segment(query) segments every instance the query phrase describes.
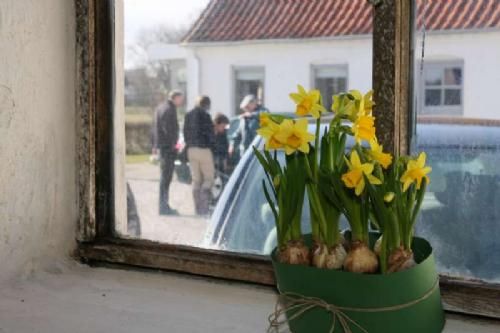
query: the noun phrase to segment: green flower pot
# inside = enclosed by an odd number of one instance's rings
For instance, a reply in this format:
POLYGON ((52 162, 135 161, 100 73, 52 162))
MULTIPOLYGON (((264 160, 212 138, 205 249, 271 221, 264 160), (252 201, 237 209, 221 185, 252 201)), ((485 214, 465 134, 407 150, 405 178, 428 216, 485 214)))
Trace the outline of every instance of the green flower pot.
MULTIPOLYGON (((286 295, 294 294, 319 299, 340 309, 351 331, 347 331, 341 326, 337 315, 334 333, 437 333, 442 332, 445 322, 444 312, 442 306, 437 274, 432 248, 426 240, 415 237, 413 243, 414 258, 418 264, 413 268, 400 272, 385 275, 379 274, 360 274, 341 271, 321 269, 307 266, 283 264, 277 261, 276 248, 271 256, 280 293, 286 295)), ((334 314, 321 306, 315 306, 292 319, 299 309, 286 310, 290 330, 294 333, 331 333, 334 314)), ((306 242, 310 241, 310 236, 306 236, 306 242)))

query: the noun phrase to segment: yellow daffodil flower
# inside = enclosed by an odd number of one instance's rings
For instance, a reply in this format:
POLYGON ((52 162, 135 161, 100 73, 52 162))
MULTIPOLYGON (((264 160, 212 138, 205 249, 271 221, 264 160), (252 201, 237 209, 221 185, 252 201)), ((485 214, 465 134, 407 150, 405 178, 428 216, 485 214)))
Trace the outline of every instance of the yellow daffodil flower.
POLYGON ((362 140, 371 141, 375 138, 375 122, 374 124, 375 118, 370 115, 362 115, 357 117, 352 127, 352 131, 353 131, 355 139, 357 143, 361 142, 362 140))
MULTIPOLYGON (((274 122, 267 116, 267 122, 265 126, 258 129, 257 133, 265 139, 265 150, 276 149, 280 149, 284 147, 283 143, 277 139, 276 135, 280 132, 280 125, 274 122)), ((259 119, 262 121, 262 118, 259 119)))
POLYGON ((374 103, 372 99, 373 94, 373 90, 368 91, 364 96, 360 91, 356 90, 351 90, 350 89, 349 94, 354 97, 354 101, 356 106, 356 112, 358 117, 360 116, 367 115, 371 115, 374 103))
POLYGON ((259 124, 260 128, 266 127, 271 121, 270 116, 269 118, 269 113, 263 112, 262 111, 259 115, 259 124))
POLYGON ((379 144, 375 136, 370 142, 370 148, 371 148, 368 152, 369 157, 373 160, 378 162, 384 169, 387 169, 392 163, 392 161, 393 157, 388 153, 384 153, 383 150, 383 146, 379 144))
POLYGON ((400 180, 403 184, 403 192, 407 191, 407 190, 414 181, 417 185, 417 189, 420 189, 423 177, 426 179, 427 184, 430 182, 429 177, 426 175, 431 172, 432 168, 428 166, 425 166, 426 160, 426 156, 425 152, 421 152, 416 160, 410 160, 407 165, 407 169, 401 177, 400 180))
POLYGON ((347 118, 354 122, 356 113, 355 101, 351 100, 345 93, 343 94, 334 95, 333 97, 331 110, 338 115, 344 118, 347 118))
POLYGON ((296 114, 300 116, 305 116, 310 115, 316 119, 320 117, 321 112, 326 112, 326 109, 320 104, 321 100, 321 95, 319 91, 315 89, 307 91, 300 85, 298 85, 298 93, 292 93, 288 96, 296 103, 296 114))
POLYGON ((347 188, 355 188, 355 194, 359 196, 364 191, 365 185, 365 179, 363 173, 367 178, 371 184, 378 185, 382 183, 381 180, 372 175, 374 167, 372 163, 362 163, 357 152, 353 150, 350 157, 350 161, 346 159, 346 162, 349 168, 348 172, 342 175, 342 180, 347 188))
POLYGON ((279 126, 280 128, 278 133, 276 133, 275 137, 278 141, 282 143, 284 148, 287 155, 291 154, 298 150, 304 153, 309 153, 309 143, 315 139, 315 136, 308 132, 308 123, 307 119, 297 119, 299 120, 284 119, 282 123, 279 126))

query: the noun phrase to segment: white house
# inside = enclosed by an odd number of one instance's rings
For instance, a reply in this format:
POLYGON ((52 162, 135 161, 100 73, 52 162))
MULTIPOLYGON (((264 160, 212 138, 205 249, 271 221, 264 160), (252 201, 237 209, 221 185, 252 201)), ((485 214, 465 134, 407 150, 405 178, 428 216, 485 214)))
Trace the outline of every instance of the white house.
MULTIPOLYGON (((244 0, 234 1, 212 0, 181 43, 186 50, 188 96, 206 94, 212 98, 214 111, 233 115, 237 113, 239 102, 248 92, 257 95, 272 112, 291 112, 293 107, 287 96, 289 92, 294 90, 297 83, 320 89, 325 96, 350 89, 367 90, 371 88, 372 65, 372 7, 366 0, 336 0, 286 1, 278 0, 244 0)), ((500 92, 500 0, 418 0, 417 26, 421 28, 425 17, 426 35, 423 80, 420 76, 420 29, 416 45, 416 95, 419 114, 461 116, 471 118, 500 118, 500 106, 495 98, 500 92)))

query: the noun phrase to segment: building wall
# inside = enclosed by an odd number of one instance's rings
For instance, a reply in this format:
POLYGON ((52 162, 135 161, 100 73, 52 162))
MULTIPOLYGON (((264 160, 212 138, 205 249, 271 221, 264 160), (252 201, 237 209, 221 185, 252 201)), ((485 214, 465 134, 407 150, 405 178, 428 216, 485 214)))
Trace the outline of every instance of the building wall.
MULTIPOLYGON (((319 41, 278 41, 254 43, 227 43, 214 46, 200 46, 192 48, 199 60, 198 65, 200 72, 199 90, 191 90, 211 96, 213 101, 213 111, 230 114, 234 111, 233 90, 233 67, 260 66, 265 67, 265 104, 273 112, 281 112, 292 111, 293 105, 287 96, 298 83, 311 87, 311 65, 331 64, 348 65, 348 89, 357 89, 365 91, 371 88, 372 63, 372 39, 365 37, 354 38, 319 41)), ((499 119, 500 109, 493 98, 484 97, 498 94, 500 83, 500 31, 484 31, 463 33, 431 33, 427 35, 425 60, 429 61, 446 59, 451 60, 463 59, 464 64, 464 117, 499 119)), ((195 76, 193 67, 187 64, 191 77, 195 76)), ((417 58, 420 54, 420 43, 417 42, 417 58)), ((194 86, 188 79, 188 86, 194 86)))
POLYGON ((26 0, 1 0, 0 5, 0 159, 0 282, 22 272, 29 273, 37 267, 58 258, 67 257, 74 245, 76 220, 75 119, 75 53, 75 14, 73 1, 59 0, 30 1, 26 0))
POLYGON ((209 95, 212 99, 212 111, 232 114, 234 109, 233 86, 233 67, 258 66, 265 66, 265 80, 264 87, 265 105, 273 112, 285 112, 293 110, 293 105, 287 94, 296 89, 296 84, 301 84, 308 88, 311 84, 311 65, 331 64, 348 65, 349 77, 348 86, 367 91, 371 86, 371 39, 367 38, 332 41, 272 42, 268 43, 233 45, 228 44, 221 46, 199 47, 194 49, 199 60, 200 78, 200 93, 209 95))

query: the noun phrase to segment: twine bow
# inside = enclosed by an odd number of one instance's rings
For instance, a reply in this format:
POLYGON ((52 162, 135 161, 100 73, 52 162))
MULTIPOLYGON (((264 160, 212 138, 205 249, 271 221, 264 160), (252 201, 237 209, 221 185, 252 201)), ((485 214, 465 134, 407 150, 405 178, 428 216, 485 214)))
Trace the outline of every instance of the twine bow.
POLYGON ((301 316, 305 313, 313 309, 318 308, 323 309, 331 314, 332 318, 332 323, 330 327, 329 333, 334 333, 338 321, 344 333, 352 333, 351 325, 355 326, 364 333, 369 333, 362 326, 345 314, 345 312, 355 312, 372 313, 396 311, 410 307, 423 301, 430 297, 439 286, 439 280, 437 279, 432 288, 419 298, 406 303, 387 307, 367 308, 343 307, 328 303, 320 298, 308 297, 295 293, 287 292, 281 293, 275 306, 275 311, 268 317, 269 325, 267 332, 279 332, 279 329, 289 322, 301 316), (286 316, 286 312, 297 310, 293 314, 283 319, 279 319, 286 316), (280 302, 285 305, 280 306, 280 302))

